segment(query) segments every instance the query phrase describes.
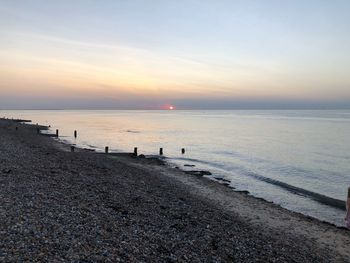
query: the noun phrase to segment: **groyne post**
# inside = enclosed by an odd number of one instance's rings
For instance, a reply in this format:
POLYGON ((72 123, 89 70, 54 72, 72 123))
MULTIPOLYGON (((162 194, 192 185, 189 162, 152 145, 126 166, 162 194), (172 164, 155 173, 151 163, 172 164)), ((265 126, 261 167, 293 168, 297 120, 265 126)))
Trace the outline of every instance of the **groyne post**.
POLYGON ((107 145, 105 148, 105 152, 107 155, 109 151, 109 147, 107 145))
POLYGON ((163 148, 160 148, 159 151, 159 155, 163 155, 163 148))
POLYGON ((37 130, 37 134, 40 134, 40 129, 39 128, 35 129, 37 130))
POLYGON ((60 130, 56 129, 56 137, 59 137, 59 131, 60 130))
POLYGON ((181 151, 182 154, 185 154, 185 148, 182 148, 181 151))
POLYGON ((134 156, 138 156, 138 148, 136 147, 134 147, 134 156))
POLYGON ((74 152, 75 151, 75 147, 73 146, 71 146, 71 152, 74 152))
POLYGON ((78 131, 74 130, 74 137, 77 138, 77 132, 78 131))
POLYGON ((18 128, 17 125, 15 129, 17 132, 18 128))

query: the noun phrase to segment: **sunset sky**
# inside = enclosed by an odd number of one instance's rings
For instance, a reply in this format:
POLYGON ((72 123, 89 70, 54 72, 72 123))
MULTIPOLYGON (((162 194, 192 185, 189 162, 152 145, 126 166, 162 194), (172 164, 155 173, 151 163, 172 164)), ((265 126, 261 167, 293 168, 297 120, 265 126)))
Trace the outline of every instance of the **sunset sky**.
POLYGON ((239 108, 350 107, 350 1, 312 1, 268 1, 217 1, 213 0, 183 1, 150 0, 138 1, 112 0, 96 1, 0 0, 0 108, 137 108, 154 109, 173 104, 178 108, 239 108))

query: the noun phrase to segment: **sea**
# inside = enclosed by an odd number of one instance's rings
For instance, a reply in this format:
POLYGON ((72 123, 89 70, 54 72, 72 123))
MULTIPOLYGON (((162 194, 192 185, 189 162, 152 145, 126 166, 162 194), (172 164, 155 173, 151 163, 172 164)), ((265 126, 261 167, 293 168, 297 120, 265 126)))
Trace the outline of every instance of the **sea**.
POLYGON ((32 110, 0 110, 0 117, 30 119, 35 124, 51 125, 49 132, 53 133, 59 128, 60 139, 68 143, 102 152, 107 145, 111 152, 132 152, 134 147, 138 147, 138 153, 148 156, 158 156, 159 148, 163 148, 164 157, 170 165, 183 169, 211 171, 212 175, 205 175, 210 179, 229 184, 233 191, 248 191, 250 195, 268 200, 288 209, 340 226, 344 225, 346 195, 350 182, 350 110, 185 110, 32 110), (76 139, 73 135, 75 129, 79 133, 76 139), (185 148, 185 154, 180 150, 185 148))

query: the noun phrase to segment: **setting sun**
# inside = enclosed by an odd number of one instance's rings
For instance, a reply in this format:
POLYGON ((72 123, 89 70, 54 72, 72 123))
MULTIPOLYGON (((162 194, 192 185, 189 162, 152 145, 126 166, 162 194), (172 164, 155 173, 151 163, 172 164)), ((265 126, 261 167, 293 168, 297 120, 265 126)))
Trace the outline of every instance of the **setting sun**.
POLYGON ((169 106, 169 110, 174 110, 176 108, 173 106, 169 106))

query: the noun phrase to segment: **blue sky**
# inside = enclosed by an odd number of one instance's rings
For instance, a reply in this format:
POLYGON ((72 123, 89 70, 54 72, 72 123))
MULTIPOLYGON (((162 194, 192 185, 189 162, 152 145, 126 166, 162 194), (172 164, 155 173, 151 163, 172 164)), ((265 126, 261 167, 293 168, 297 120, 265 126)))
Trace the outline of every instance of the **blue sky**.
POLYGON ((350 1, 128 1, 10 1, 0 0, 0 104, 2 108, 67 108, 158 108, 163 105, 174 104, 179 108, 224 108, 295 107, 350 107, 350 28, 350 1))

